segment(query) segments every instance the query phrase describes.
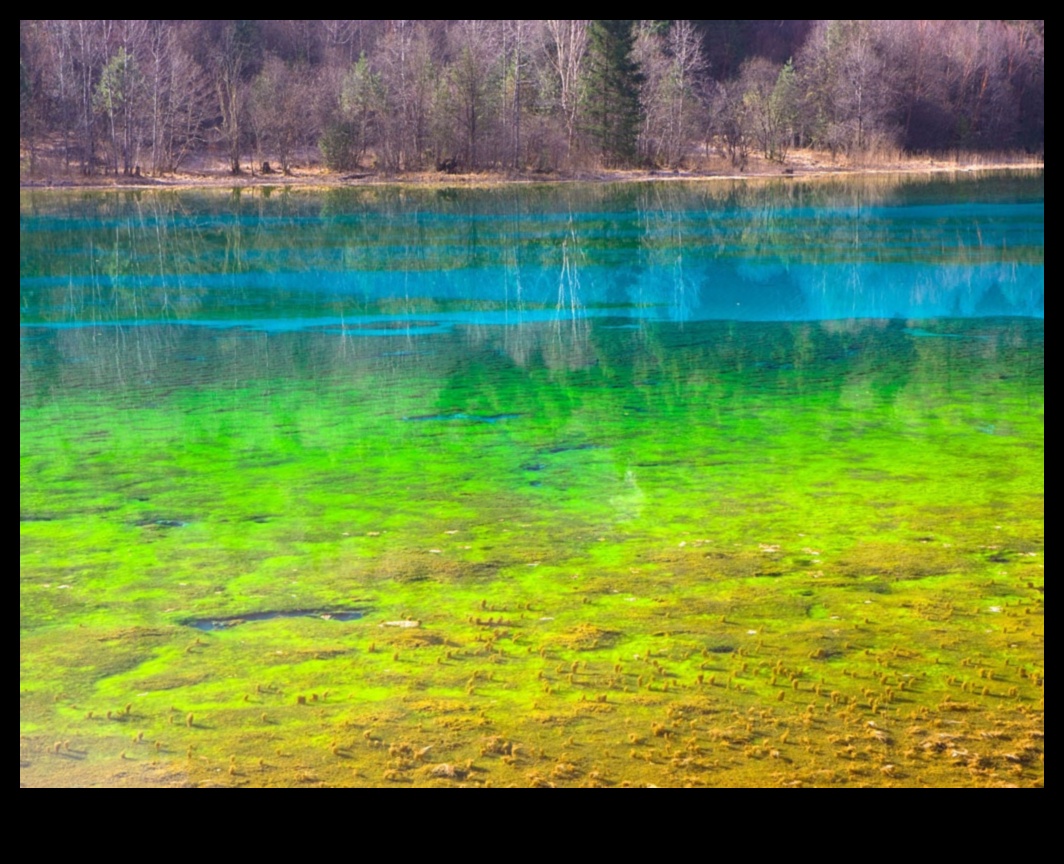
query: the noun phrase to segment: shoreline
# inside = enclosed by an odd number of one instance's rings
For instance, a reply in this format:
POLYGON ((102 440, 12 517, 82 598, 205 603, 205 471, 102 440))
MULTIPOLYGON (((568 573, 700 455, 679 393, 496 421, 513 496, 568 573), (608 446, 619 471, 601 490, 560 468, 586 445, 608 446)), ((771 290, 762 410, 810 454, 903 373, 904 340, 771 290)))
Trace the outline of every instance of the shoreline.
POLYGON ((616 184, 662 182, 697 182, 829 179, 897 175, 915 175, 1044 170, 1044 161, 943 164, 929 160, 885 167, 817 167, 790 166, 774 170, 756 170, 740 172, 638 170, 558 173, 554 174, 513 174, 489 172, 470 174, 444 174, 437 172, 335 174, 328 172, 304 169, 290 174, 252 174, 232 175, 228 171, 184 173, 157 178, 88 177, 82 178, 53 177, 20 181, 20 192, 49 189, 70 191, 157 190, 183 191, 205 189, 297 188, 303 190, 382 187, 437 188, 500 188, 508 186, 587 184, 616 184))

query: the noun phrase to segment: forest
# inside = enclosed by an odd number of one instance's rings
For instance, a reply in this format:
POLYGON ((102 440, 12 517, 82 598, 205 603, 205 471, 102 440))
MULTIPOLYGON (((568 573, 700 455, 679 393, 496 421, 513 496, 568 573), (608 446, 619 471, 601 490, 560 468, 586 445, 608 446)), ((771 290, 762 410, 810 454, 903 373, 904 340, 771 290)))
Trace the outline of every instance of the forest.
POLYGON ((752 157, 782 164, 796 148, 811 148, 835 158, 874 160, 879 154, 1014 153, 1044 157, 1044 20, 70 20, 20 20, 20 172, 23 179, 37 175, 160 177, 212 160, 232 173, 289 173, 297 166, 319 166, 334 172, 491 171, 539 175, 602 168, 693 169, 712 154, 741 171, 752 157))

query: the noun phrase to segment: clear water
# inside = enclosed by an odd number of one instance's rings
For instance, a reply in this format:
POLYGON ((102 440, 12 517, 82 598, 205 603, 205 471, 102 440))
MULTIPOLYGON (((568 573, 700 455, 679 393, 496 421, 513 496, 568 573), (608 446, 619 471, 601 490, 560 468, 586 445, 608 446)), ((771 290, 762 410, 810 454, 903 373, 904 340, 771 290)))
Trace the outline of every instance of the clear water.
POLYGON ((1044 178, 1042 173, 947 180, 882 178, 849 182, 530 187, 474 191, 375 188, 326 192, 21 194, 20 204, 20 680, 23 783, 615 785, 1040 784, 1044 655, 1044 178), (364 612, 322 621, 303 609, 364 612), (203 633, 188 622, 242 621, 203 633))

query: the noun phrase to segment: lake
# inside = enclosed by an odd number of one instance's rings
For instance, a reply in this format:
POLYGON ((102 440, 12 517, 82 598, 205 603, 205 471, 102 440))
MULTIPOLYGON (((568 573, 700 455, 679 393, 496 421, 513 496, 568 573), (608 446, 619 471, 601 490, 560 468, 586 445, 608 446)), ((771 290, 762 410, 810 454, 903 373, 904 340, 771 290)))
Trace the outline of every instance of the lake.
POLYGON ((31 785, 413 785, 418 786, 1043 785, 1044 683, 1044 173, 850 179, 453 188, 20 193, 20 783, 31 785))

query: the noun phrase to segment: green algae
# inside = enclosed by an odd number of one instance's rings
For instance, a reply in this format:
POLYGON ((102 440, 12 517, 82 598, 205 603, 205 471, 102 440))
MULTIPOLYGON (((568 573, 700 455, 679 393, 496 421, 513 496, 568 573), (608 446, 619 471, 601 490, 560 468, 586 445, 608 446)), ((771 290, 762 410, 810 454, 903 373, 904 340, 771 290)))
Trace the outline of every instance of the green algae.
POLYGON ((1044 322, 1031 318, 746 322, 650 321, 620 317, 500 327, 466 323, 396 342, 309 331, 211 330, 176 322, 50 331, 24 319, 20 413, 20 781, 27 785, 914 785, 1042 784, 1044 767, 1044 322), (184 621, 295 609, 364 608, 361 620, 273 619, 204 634, 184 621))

